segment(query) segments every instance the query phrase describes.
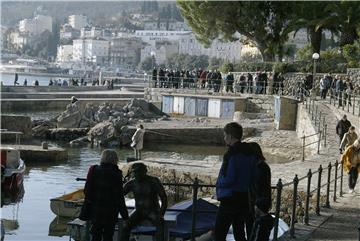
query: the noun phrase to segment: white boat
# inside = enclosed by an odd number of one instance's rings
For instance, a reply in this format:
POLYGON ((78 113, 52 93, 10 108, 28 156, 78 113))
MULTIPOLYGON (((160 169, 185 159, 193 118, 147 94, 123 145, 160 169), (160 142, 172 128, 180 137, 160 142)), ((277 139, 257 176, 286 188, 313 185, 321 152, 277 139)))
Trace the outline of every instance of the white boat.
POLYGON ((85 195, 84 194, 84 189, 79 189, 79 190, 51 199, 50 200, 50 207, 53 213, 61 217, 77 218, 79 216, 82 204, 83 204, 85 195))

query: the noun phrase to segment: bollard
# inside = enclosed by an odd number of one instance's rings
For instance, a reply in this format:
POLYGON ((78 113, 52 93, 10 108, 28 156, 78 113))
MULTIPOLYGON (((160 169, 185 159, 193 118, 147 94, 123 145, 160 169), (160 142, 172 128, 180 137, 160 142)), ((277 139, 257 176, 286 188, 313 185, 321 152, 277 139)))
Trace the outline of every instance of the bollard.
POLYGON ((322 167, 322 165, 320 165, 318 171, 318 180, 317 191, 316 208, 316 215, 320 216, 320 199, 321 183, 322 167))
POLYGON ((305 138, 306 138, 304 134, 302 138, 303 139, 302 142, 302 161, 306 160, 305 159, 305 138))
POLYGON ((337 181, 338 171, 338 167, 339 163, 338 165, 338 160, 336 160, 335 165, 335 173, 334 188, 334 192, 333 201, 336 202, 337 196, 336 191, 337 193, 337 181))
POLYGON ((343 195, 343 162, 341 159, 341 161, 340 165, 341 163, 340 178, 340 197, 344 196, 343 195))
POLYGON ((197 178, 196 177, 193 186, 193 198, 192 215, 192 221, 191 236, 191 240, 194 241, 195 241, 195 237, 196 237, 195 233, 196 223, 196 217, 197 205, 198 187, 199 183, 197 178))
POLYGON ((325 206, 326 208, 330 208, 330 192, 331 176, 331 170, 332 166, 331 163, 329 163, 328 168, 328 177, 327 182, 326 197, 326 201, 325 206))
POLYGON ((353 103, 352 101, 353 109, 352 113, 354 116, 355 112, 355 95, 353 95, 353 103))
POLYGON ((293 195, 292 212, 291 220, 290 231, 290 237, 294 238, 295 232, 295 228, 296 210, 297 192, 298 184, 299 180, 297 175, 296 174, 293 180, 294 184, 293 191, 293 195))
POLYGON ((277 189, 276 203, 275 218, 274 227, 273 240, 277 241, 278 239, 277 235, 278 235, 279 216, 280 215, 281 197, 282 190, 283 186, 281 179, 278 180, 276 191, 277 189))
POLYGON ((305 208, 304 222, 307 226, 309 223, 309 205, 310 195, 311 183, 312 173, 310 168, 307 175, 308 178, 307 185, 306 197, 305 208))
POLYGON ((320 131, 319 134, 318 140, 317 153, 318 155, 320 152, 320 145, 322 133, 322 131, 320 131))

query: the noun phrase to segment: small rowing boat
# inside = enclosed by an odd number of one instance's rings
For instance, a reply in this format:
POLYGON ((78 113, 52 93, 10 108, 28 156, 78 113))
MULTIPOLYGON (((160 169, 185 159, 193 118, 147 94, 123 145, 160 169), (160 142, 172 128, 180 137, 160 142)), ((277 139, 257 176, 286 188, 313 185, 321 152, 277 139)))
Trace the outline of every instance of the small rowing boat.
POLYGON ((51 199, 50 200, 50 207, 53 213, 61 217, 68 217, 75 218, 79 216, 82 204, 83 204, 85 195, 84 194, 84 189, 79 189, 79 190, 51 199))

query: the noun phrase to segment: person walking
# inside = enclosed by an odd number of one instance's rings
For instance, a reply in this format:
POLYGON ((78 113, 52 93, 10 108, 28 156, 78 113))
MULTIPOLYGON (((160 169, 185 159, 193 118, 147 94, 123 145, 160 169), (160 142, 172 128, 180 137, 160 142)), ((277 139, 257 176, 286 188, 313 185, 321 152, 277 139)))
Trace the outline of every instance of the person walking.
MULTIPOLYGON (((230 225, 232 225, 235 239, 236 241, 246 240, 244 229, 246 220, 247 221, 250 214, 250 204, 249 193, 250 187, 255 181, 256 158, 251 149, 247 143, 242 143, 243 129, 241 125, 235 122, 232 122, 225 125, 224 130, 224 140, 228 148, 227 152, 224 154, 223 161, 216 183, 216 195, 220 203, 215 223, 214 234, 215 241, 225 241, 230 225)), ((249 229, 247 233, 248 238, 251 232, 249 229)))
POLYGON ((18 80, 18 75, 19 74, 15 73, 14 86, 19 85, 18 80))
POLYGON ((357 140, 358 136, 356 132, 355 133, 355 128, 356 127, 352 126, 348 129, 350 130, 346 133, 345 134, 341 142, 340 147, 340 154, 342 154, 344 150, 345 150, 350 146, 357 140))
POLYGON ((348 133, 350 126, 351 128, 351 122, 348 120, 346 115, 343 115, 343 117, 337 124, 336 129, 336 133, 339 137, 340 143, 341 143, 344 136, 347 131, 348 133))
POLYGON ((342 156, 343 167, 346 172, 348 173, 349 177, 349 183, 348 181, 349 188, 349 192, 350 194, 354 193, 354 189, 356 185, 358 174, 360 171, 360 139, 357 139, 353 144, 346 149, 342 156))
POLYGON ((144 128, 142 124, 139 124, 137 127, 137 129, 132 137, 132 141, 131 146, 134 150, 135 157, 137 160, 141 160, 141 152, 143 148, 143 141, 145 132, 144 128))
POLYGON ((116 152, 112 150, 104 150, 101 155, 100 165, 92 165, 89 169, 84 190, 85 196, 84 204, 79 217, 82 220, 91 222, 91 229, 92 241, 112 241, 115 225, 118 221, 118 217, 119 211, 123 220, 128 220, 129 217, 125 202, 123 188, 123 176, 121 170, 117 167, 118 158, 116 152))

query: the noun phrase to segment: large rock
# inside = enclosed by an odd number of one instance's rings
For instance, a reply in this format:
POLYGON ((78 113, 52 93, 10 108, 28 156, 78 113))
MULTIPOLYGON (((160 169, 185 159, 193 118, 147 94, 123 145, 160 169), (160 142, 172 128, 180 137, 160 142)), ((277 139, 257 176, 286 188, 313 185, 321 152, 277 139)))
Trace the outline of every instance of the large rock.
POLYGON ((89 128, 57 128, 55 129, 50 129, 49 131, 48 138, 52 140, 65 141, 71 141, 80 137, 86 136, 89 130, 89 128))
POLYGON ((75 103, 67 105, 66 110, 62 113, 60 115, 57 119, 57 127, 60 128, 78 128, 80 125, 82 115, 78 102, 75 102, 75 103))
POLYGON ((94 142, 99 143, 101 146, 105 146, 109 144, 109 143, 113 143, 114 145, 113 141, 116 141, 118 136, 119 136, 113 123, 108 121, 104 121, 95 125, 93 128, 91 128, 88 134, 89 138, 94 140, 94 142))

